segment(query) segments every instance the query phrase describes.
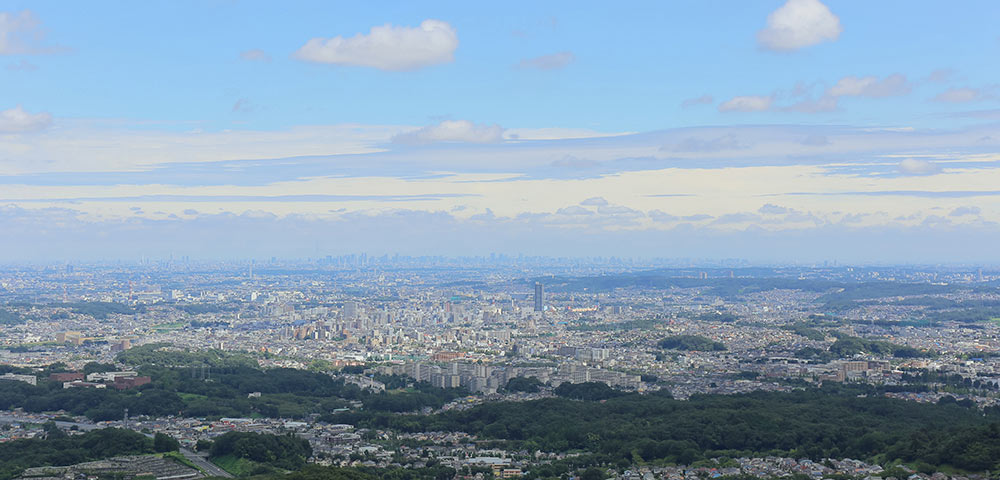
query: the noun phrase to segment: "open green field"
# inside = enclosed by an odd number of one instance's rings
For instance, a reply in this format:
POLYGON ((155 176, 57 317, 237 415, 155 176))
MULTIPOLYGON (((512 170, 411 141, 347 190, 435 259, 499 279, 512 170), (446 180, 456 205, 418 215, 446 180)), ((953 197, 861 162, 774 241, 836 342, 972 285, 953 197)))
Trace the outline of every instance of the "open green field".
POLYGON ((229 454, 227 455, 216 457, 210 459, 214 464, 233 475, 237 477, 247 476, 253 473, 260 465, 255 462, 229 454))

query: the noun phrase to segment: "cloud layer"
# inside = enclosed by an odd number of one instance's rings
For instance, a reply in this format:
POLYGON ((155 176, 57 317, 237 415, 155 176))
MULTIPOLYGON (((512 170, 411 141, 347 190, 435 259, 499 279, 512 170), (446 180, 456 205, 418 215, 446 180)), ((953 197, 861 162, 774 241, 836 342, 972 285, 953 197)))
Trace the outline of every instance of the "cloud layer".
MULTIPOLYGON (((0 206, 8 205, 0 223, 7 242, 28 242, 18 252, 77 251, 80 244, 112 256, 135 250, 137 244, 153 250, 175 248, 167 239, 181 235, 236 245, 230 254, 302 255, 322 237, 342 248, 371 251, 427 252, 540 251, 547 241, 572 243, 574 251, 560 254, 653 254, 668 243, 672 256, 711 253, 710 246, 760 254, 769 243, 795 246, 791 239, 815 240, 829 234, 847 242, 928 231, 927 238, 958 230, 974 236, 996 231, 1000 215, 1000 144, 999 126, 947 132, 819 126, 758 126, 689 128, 613 136, 588 136, 560 139, 538 133, 538 140, 508 139, 502 127, 454 119, 419 129, 403 127, 363 130, 359 125, 290 132, 268 136, 258 132, 138 137, 146 151, 130 145, 120 126, 70 139, 54 158, 72 157, 63 171, 44 172, 54 164, 48 157, 36 157, 31 151, 72 131, 67 125, 39 135, 9 134, 0 145, 0 169, 15 168, 15 162, 32 161, 33 175, 0 174, 0 206), (321 151, 341 149, 342 154, 264 158, 265 149, 279 152, 321 139, 336 140, 338 135, 356 144, 306 145, 321 151), (132 161, 107 170, 82 171, 98 165, 116 141, 132 161), (235 153, 214 149, 213 144, 244 146, 247 160, 232 159, 235 153), (254 244, 234 239, 237 232, 261 231, 254 244), (194 153, 208 156, 206 161, 178 162, 194 153), (116 248, 95 240, 102 234, 115 238, 116 248), (728 247, 714 240, 723 237, 735 243, 728 247), (282 235, 303 239, 283 243, 282 235)), ((202 249, 186 244, 194 255, 220 254, 202 249)), ((789 259, 795 249, 779 253, 789 259)))

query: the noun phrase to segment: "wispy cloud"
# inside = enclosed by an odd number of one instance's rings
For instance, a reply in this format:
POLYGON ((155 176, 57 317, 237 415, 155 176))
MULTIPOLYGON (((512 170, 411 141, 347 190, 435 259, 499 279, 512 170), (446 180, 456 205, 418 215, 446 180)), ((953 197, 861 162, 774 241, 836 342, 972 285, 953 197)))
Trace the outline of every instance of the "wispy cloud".
POLYGON ((681 104, 682 108, 687 108, 700 105, 708 105, 714 103, 714 97, 710 95, 706 94, 701 96, 684 100, 681 104))
POLYGON ((770 109, 774 100, 773 96, 738 96, 730 99, 719 105, 718 110, 721 112, 762 112, 770 109))
POLYGON ((848 96, 878 98, 908 94, 912 88, 904 75, 894 74, 881 79, 875 76, 858 77, 854 76, 847 76, 842 78, 826 92, 828 97, 843 97, 848 96))
POLYGON ((955 69, 947 68, 940 68, 942 69, 937 69, 931 72, 925 79, 926 82, 935 83, 944 83, 948 82, 954 78, 956 73, 955 69))
POLYGON ((246 98, 239 98, 234 104, 231 110, 235 113, 249 113, 253 111, 254 107, 250 100, 246 98))
POLYGON ((955 103, 963 103, 994 99, 993 88, 987 88, 957 87, 949 89, 935 96, 933 100, 938 102, 955 103))
POLYGON ((20 12, 0 12, 0 55, 36 55, 56 53, 66 50, 64 48, 47 45, 45 40, 46 32, 38 18, 29 10, 24 10, 20 12))
POLYGON ((268 62, 272 60, 271 56, 266 52, 260 49, 251 49, 240 52, 240 58, 245 61, 268 62))
POLYGON ((572 52, 566 51, 522 60, 517 64, 517 68, 522 69, 547 70, 556 70, 565 68, 575 61, 576 57, 572 52))

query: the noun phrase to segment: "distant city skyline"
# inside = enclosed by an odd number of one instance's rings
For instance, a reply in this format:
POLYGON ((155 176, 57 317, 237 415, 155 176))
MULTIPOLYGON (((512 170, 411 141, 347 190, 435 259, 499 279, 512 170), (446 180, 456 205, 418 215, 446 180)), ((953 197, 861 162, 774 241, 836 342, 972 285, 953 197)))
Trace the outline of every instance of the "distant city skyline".
POLYGON ((302 258, 358 252, 458 256, 497 253, 571 257, 744 258, 756 263, 836 261, 847 263, 1000 263, 1000 48, 1000 6, 994 2, 859 2, 806 0, 595 5, 514 2, 501 8, 464 2, 349 4, 315 2, 44 3, 0 0, 0 232, 0 261, 190 256, 198 258, 302 258))

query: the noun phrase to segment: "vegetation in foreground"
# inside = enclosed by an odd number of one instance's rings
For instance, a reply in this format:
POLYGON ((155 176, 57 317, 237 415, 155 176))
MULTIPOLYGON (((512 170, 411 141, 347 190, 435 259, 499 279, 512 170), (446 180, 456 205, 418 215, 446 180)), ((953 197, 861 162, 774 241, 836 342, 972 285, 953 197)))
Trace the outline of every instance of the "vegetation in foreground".
POLYGON ((63 466, 117 456, 154 453, 154 440, 140 433, 129 430, 111 428, 91 431, 80 435, 68 436, 52 423, 45 425, 46 437, 41 439, 20 439, 0 444, 0 480, 8 480, 17 476, 26 468, 44 466, 63 466))

